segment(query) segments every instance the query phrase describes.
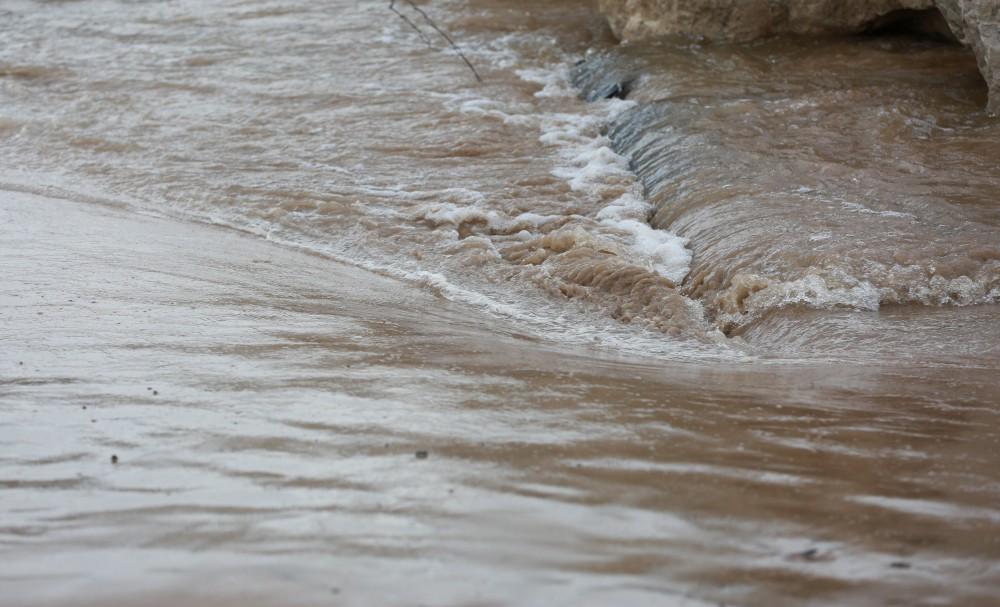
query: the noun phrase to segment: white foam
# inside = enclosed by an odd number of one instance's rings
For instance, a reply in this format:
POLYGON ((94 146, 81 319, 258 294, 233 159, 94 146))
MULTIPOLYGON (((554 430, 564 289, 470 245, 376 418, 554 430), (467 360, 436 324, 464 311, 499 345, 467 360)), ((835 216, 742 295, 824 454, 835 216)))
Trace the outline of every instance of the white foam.
POLYGON ((757 308, 770 308, 798 304, 802 304, 817 308, 837 308, 842 307, 873 311, 879 310, 881 293, 875 286, 866 281, 858 281, 845 276, 845 284, 841 285, 837 284, 831 285, 825 277, 811 274, 797 280, 771 283, 768 287, 752 295, 752 305, 757 308))
POLYGON ((807 303, 816 307, 851 307, 866 310, 875 310, 879 309, 880 291, 867 281, 861 281, 852 286, 844 288, 831 287, 823 277, 810 275, 795 281, 782 283, 781 288, 784 303, 807 303))
POLYGON ((555 175, 566 181, 574 191, 591 192, 596 194, 599 189, 613 179, 618 182, 635 178, 629 168, 628 161, 613 151, 604 137, 600 137, 579 146, 578 153, 571 158, 572 165, 557 168, 551 172, 555 175))
POLYGON ((494 100, 477 97, 459 97, 452 100, 448 107, 465 114, 484 116, 499 120, 506 124, 528 127, 533 126, 536 121, 535 117, 531 115, 531 107, 519 104, 511 105, 506 105, 494 100))
POLYGON ((603 223, 621 230, 632 236, 631 248, 642 257, 651 261, 652 269, 676 283, 680 283, 689 271, 693 253, 687 248, 688 240, 667 231, 652 228, 646 220, 650 205, 643 199, 630 192, 622 196, 598 213, 597 218, 603 223))
MULTIPOLYGON (((688 241, 668 231, 652 228, 647 220, 651 208, 641 195, 639 186, 627 160, 612 149, 610 140, 600 133, 600 128, 624 112, 636 106, 635 101, 609 99, 586 105, 580 113, 548 113, 541 119, 539 141, 557 149, 563 163, 552 171, 553 175, 566 181, 572 190, 600 199, 607 190, 626 190, 595 214, 596 219, 625 237, 625 244, 634 255, 633 261, 645 266, 676 283, 680 283, 689 271, 693 253, 687 248, 688 241)), ((543 85, 543 89, 535 93, 535 97, 575 97, 575 91, 568 81, 564 68, 559 68, 520 70, 517 75, 527 81, 543 85)))
POLYGON ((575 92, 572 86, 560 71, 546 68, 539 69, 524 69, 515 71, 516 75, 525 81, 543 85, 542 89, 534 94, 535 97, 543 98, 548 97, 564 97, 573 96, 575 92))
POLYGON ((457 227, 469 223, 481 223, 491 231, 506 234, 527 231, 536 230, 546 224, 561 218, 528 212, 512 217, 491 209, 484 209, 478 206, 460 206, 449 203, 434 203, 418 208, 414 219, 427 221, 437 226, 448 225, 457 227))
MULTIPOLYGON (((562 162, 551 173, 567 182, 572 190, 600 199, 607 191, 627 191, 615 198, 593 217, 602 225, 613 229, 609 235, 630 252, 631 261, 660 274, 676 283, 681 282, 688 273, 692 257, 687 240, 667 231, 653 228, 646 221, 651 208, 643 198, 628 161, 612 149, 610 140, 599 133, 602 126, 637 104, 631 101, 612 99, 582 106, 580 112, 538 112, 534 105, 503 103, 464 92, 453 94, 439 94, 447 108, 457 112, 493 118, 507 124, 540 129, 540 142, 554 148, 562 162)), ((455 191, 456 197, 420 207, 413 218, 430 222, 436 226, 481 223, 486 230, 496 233, 513 234, 524 240, 531 239, 542 225, 564 218, 527 213, 512 217, 487 207, 489 202, 478 196, 455 191)), ((564 65, 553 67, 522 69, 515 73, 525 81, 542 85, 542 89, 533 95, 539 98, 573 98, 577 94, 566 76, 564 65)))

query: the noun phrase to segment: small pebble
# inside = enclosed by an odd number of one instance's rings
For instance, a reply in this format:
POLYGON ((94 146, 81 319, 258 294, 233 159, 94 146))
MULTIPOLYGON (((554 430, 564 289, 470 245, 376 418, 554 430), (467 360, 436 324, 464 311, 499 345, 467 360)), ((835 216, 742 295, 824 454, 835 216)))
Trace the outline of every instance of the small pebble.
POLYGON ((113 464, 117 464, 119 460, 117 455, 115 454, 114 453, 111 457, 111 463, 113 464))
POLYGON ((415 453, 415 457, 418 459, 427 459, 429 455, 429 452, 425 450, 420 450, 415 453))

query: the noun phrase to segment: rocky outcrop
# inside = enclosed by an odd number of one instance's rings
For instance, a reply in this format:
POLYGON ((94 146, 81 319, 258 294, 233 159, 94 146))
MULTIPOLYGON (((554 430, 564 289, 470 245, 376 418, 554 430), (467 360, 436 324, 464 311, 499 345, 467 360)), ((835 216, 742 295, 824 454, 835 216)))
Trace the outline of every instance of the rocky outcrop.
POLYGON ((980 70, 989 88, 990 94, 990 111, 995 114, 1000 114, 1000 0, 936 0, 935 4, 945 18, 956 37, 964 44, 972 48, 976 55, 980 70))
POLYGON ((1000 114, 1000 0, 599 0, 599 5, 616 35, 624 41, 669 36, 691 36, 713 40, 746 41, 777 34, 819 35, 856 33, 885 25, 894 19, 907 19, 921 29, 948 28, 955 38, 973 50, 990 91, 990 111, 1000 114))

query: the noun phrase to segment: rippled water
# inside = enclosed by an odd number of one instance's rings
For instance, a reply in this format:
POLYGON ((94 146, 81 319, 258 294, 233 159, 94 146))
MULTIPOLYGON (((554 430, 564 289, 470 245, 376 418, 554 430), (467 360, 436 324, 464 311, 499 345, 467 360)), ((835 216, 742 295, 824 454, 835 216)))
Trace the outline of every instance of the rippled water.
POLYGON ((1000 583, 998 440, 1000 251, 1000 127, 983 113, 985 91, 971 55, 957 47, 905 37, 775 41, 740 47, 615 45, 601 19, 578 1, 449 0, 421 4, 457 40, 484 82, 409 8, 400 9, 425 29, 430 46, 383 2, 277 0, 10 2, 0 4, 0 201, 3 216, 0 477, 0 548, 14 566, 0 576, 0 604, 127 601, 146 592, 162 603, 193 597, 222 602, 392 604, 991 604, 1000 583), (128 463, 108 471, 109 450, 128 463))
POLYGON ((381 2, 283 3, 177 3, 161 4, 75 3, 27 4, 5 17, 5 133, 4 165, 29 171, 30 177, 9 176, 10 185, 61 184, 75 192, 86 186, 109 198, 242 227, 277 240, 302 244, 363 266, 422 281, 450 295, 573 337, 619 332, 615 321, 591 330, 563 317, 566 297, 600 301, 609 287, 589 290, 595 265, 627 275, 662 264, 667 278, 648 270, 643 276, 664 286, 663 307, 685 308, 683 300, 667 288, 684 276, 686 253, 673 237, 657 235, 645 225, 623 229, 616 220, 596 217, 613 194, 630 190, 635 180, 618 158, 589 172, 579 170, 602 144, 597 135, 612 107, 589 108, 577 100, 565 77, 567 61, 604 34, 596 17, 568 3, 536 7, 530 13, 517 3, 436 4, 436 14, 458 33, 485 78, 484 86, 444 47, 429 48, 381 2), (667 249, 659 256, 632 258, 635 228, 667 249))
POLYGON ((888 304, 961 305, 992 303, 998 296, 996 125, 981 112, 985 92, 971 55, 957 47, 894 38, 757 45, 738 49, 627 47, 591 57, 577 73, 591 99, 607 87, 628 82, 630 97, 582 104, 567 81, 568 67, 587 50, 611 47, 599 18, 567 2, 526 8, 515 2, 439 3, 434 14, 456 32, 486 80, 482 86, 439 38, 430 47, 383 3, 23 3, 4 8, 3 88, 4 180, 8 187, 53 188, 236 226, 412 280, 569 339, 595 339, 638 350, 690 354, 715 341, 723 351, 743 344, 723 339, 774 308, 833 307, 873 310, 888 304), (684 343, 627 330, 619 320, 664 332, 684 343), (600 133, 611 120, 610 141, 600 133))
POLYGON ((872 37, 836 41, 780 41, 739 48, 627 48, 597 57, 579 68, 577 76, 594 98, 626 82, 637 105, 610 128, 616 149, 631 159, 654 206, 652 224, 688 238, 695 260, 683 293, 705 303, 713 319, 729 333, 778 308, 797 305, 875 310, 888 304, 965 305, 995 303, 1000 294, 1000 252, 996 240, 1000 218, 996 202, 1000 184, 1000 127, 981 111, 984 89, 973 58, 961 48, 934 42, 872 37))

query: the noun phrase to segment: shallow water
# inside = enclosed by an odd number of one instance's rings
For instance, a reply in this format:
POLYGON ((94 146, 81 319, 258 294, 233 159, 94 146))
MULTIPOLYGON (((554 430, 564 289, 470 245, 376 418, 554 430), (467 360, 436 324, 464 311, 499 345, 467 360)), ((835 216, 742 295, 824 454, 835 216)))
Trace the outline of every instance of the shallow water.
POLYGON ((922 368, 915 365, 682 363, 621 356, 533 339, 510 324, 412 287, 233 232, 9 192, 2 199, 3 277, 0 454, 2 605, 215 604, 665 605, 934 604, 991 605, 1000 576, 997 568, 1000 488, 995 370, 922 368))
POLYGON ((0 343, 0 549, 9 565, 0 578, 0 603, 14 605, 196 600, 230 604, 824 604, 991 605, 1000 586, 1000 462, 995 454, 1000 368, 997 134, 972 57, 959 48, 906 37, 778 41, 744 47, 616 46, 598 17, 575 1, 456 0, 422 5, 455 37, 484 79, 482 84, 437 37, 429 46, 382 2, 303 1, 13 2, 0 5, 0 343))

